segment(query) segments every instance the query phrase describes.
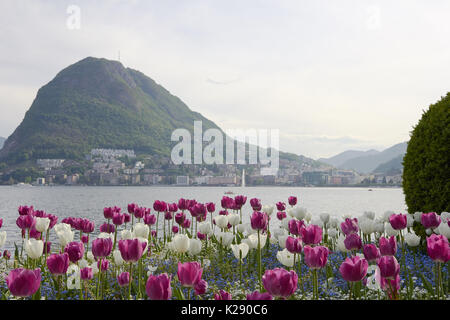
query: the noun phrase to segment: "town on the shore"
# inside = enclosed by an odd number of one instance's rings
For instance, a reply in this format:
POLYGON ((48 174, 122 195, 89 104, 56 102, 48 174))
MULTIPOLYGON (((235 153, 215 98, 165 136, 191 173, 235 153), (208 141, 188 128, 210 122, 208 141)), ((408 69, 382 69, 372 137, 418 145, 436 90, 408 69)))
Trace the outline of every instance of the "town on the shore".
MULTIPOLYGON (((402 180, 402 174, 391 175, 379 174, 361 174, 353 170, 338 169, 325 164, 319 166, 280 159, 280 167, 275 174, 267 174, 261 165, 231 165, 227 164, 219 165, 173 165, 169 158, 160 156, 136 156, 134 150, 110 149, 92 149, 84 161, 78 161, 66 159, 38 159, 32 175, 26 176, 22 179, 15 177, 9 177, 8 184, 24 183, 38 186, 65 185, 95 185, 99 186, 144 185, 210 186, 337 186, 401 186, 402 180)), ((8 173, 1 172, 0 176, 8 173)))

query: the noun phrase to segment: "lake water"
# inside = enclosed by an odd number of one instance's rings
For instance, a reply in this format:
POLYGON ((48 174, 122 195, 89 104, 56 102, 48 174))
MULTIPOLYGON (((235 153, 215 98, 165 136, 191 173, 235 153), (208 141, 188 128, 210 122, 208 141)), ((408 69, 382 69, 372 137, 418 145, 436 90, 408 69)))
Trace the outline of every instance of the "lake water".
MULTIPOLYGON (((216 206, 216 215, 220 207, 220 201, 226 191, 231 191, 235 193, 229 197, 241 194, 249 197, 243 209, 244 222, 249 222, 248 217, 252 211, 248 201, 255 197, 261 199, 263 205, 274 204, 279 201, 287 202, 288 197, 293 195, 298 197, 298 205, 307 209, 313 216, 325 212, 337 217, 346 214, 359 217, 364 211, 374 211, 378 217, 388 210, 396 212, 406 212, 403 190, 399 188, 373 188, 371 192, 366 188, 316 188, 294 187, 235 187, 231 188, 223 187, 123 187, 68 187, 64 186, 46 187, 28 187, 0 186, 0 216, 3 220, 1 231, 7 231, 7 241, 3 249, 9 249, 14 248, 14 241, 20 244, 20 232, 16 224, 18 213, 17 209, 21 205, 33 205, 36 210, 43 210, 58 216, 60 221, 65 217, 70 216, 88 218, 94 220, 97 234, 100 225, 104 222, 103 207, 120 206, 126 213, 128 204, 133 202, 141 206, 152 208, 154 200, 162 200, 166 202, 178 202, 179 198, 195 199, 199 202, 214 202, 216 206)), ((278 224, 278 218, 271 219, 271 225, 278 224)), ((56 241, 54 236, 50 236, 52 241, 56 241)))

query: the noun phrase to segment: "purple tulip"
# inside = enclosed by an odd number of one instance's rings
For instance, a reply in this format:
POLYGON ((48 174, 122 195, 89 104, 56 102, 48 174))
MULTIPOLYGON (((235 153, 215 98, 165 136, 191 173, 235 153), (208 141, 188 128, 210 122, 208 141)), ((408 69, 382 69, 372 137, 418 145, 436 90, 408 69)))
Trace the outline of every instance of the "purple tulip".
POLYGON ((242 195, 237 195, 236 197, 235 195, 234 202, 238 210, 242 208, 242 206, 246 203, 247 199, 247 197, 242 195))
POLYGON ((278 211, 285 211, 286 208, 286 204, 283 202, 277 202, 276 205, 278 211))
POLYGON ((398 274, 392 279, 388 279, 380 276, 379 278, 380 286, 382 290, 387 291, 389 299, 397 299, 397 293, 400 289, 400 275, 398 274))
POLYGON ((176 223, 179 223, 177 224, 182 225, 186 217, 186 215, 182 212, 175 214, 175 219, 176 223))
POLYGON ((92 268, 88 267, 86 267, 81 269, 80 270, 80 279, 83 280, 89 280, 93 278, 93 272, 92 268))
POLYGON ((305 255, 304 259, 307 266, 312 269, 318 269, 323 268, 327 264, 327 260, 329 252, 328 248, 327 248, 323 246, 317 246, 315 247, 305 246, 303 250, 305 255))
POLYGON ((19 215, 23 216, 21 215, 31 215, 34 211, 33 206, 27 207, 29 206, 19 206, 18 210, 19 214, 19 215))
POLYGON ((3 223, 3 219, 0 218, 0 228, 1 228, 3 223))
POLYGON ((262 277, 262 282, 266 290, 271 296, 276 297, 287 298, 293 294, 297 288, 298 278, 297 274, 293 271, 288 271, 282 268, 276 268, 272 270, 267 270, 262 277))
POLYGON ((130 273, 128 272, 123 272, 117 276, 117 279, 119 286, 124 287, 129 285, 130 281, 130 273))
POLYGON ((346 281, 353 282, 357 282, 362 280, 366 276, 368 268, 368 261, 357 256, 354 256, 350 258, 346 258, 344 262, 340 266, 339 270, 342 276, 346 281))
POLYGON ((302 252, 302 242, 300 239, 289 236, 288 236, 286 240, 285 246, 288 251, 293 254, 297 254, 302 252))
POLYGON ((50 220, 49 229, 51 229, 56 225, 58 221, 58 217, 54 215, 50 214, 47 214, 47 218, 51 219, 50 220))
POLYGON ((124 218, 124 222, 125 224, 130 222, 131 220, 131 215, 127 213, 123 213, 124 218))
POLYGON ((109 267, 109 260, 107 259, 101 259, 97 261, 97 266, 100 272, 103 271, 107 271, 109 267))
POLYGON ((207 211, 210 213, 213 213, 215 210, 215 204, 211 202, 210 202, 206 204, 207 211))
POLYGON ((110 220, 108 219, 112 219, 114 214, 113 208, 109 207, 105 207, 103 210, 104 218, 110 220))
POLYGON ((268 218, 267 214, 263 212, 256 211, 252 213, 251 220, 251 228, 255 230, 264 230, 267 228, 268 222, 268 218))
POLYGON ((178 207, 176 203, 171 203, 173 204, 169 204, 168 207, 168 211, 171 212, 176 212, 178 209, 178 207))
POLYGON ((116 212, 115 212, 113 216, 112 221, 115 226, 118 226, 123 224, 125 220, 125 216, 123 214, 116 212))
POLYGON ((375 244, 365 244, 363 248, 363 253, 365 258, 368 262, 372 262, 377 261, 378 257, 379 259, 381 255, 379 250, 375 244))
POLYGON ((273 300, 273 297, 267 292, 261 293, 257 291, 255 291, 250 294, 247 294, 246 296, 246 300, 273 300))
POLYGON ((165 273, 157 276, 151 275, 149 277, 146 284, 146 292, 151 300, 169 300, 172 295, 172 291, 170 282, 172 278, 165 273))
POLYGON ((34 226, 36 222, 35 218, 31 215, 21 215, 17 218, 16 223, 16 225, 21 229, 23 230, 30 229, 34 226))
POLYGON ((179 261, 178 266, 177 275, 180 282, 182 286, 187 287, 193 287, 200 281, 202 274, 203 270, 201 267, 200 263, 196 262, 190 262, 180 263, 179 261))
POLYGON ((163 201, 156 200, 153 205, 153 209, 158 212, 163 212, 167 211, 167 203, 166 203, 163 201))
POLYGON ((140 239, 127 239, 125 240, 119 240, 119 245, 118 243, 120 254, 121 252, 122 259, 127 262, 137 262, 142 256, 145 249, 147 245, 147 243, 139 240, 140 239))
POLYGON ((36 293, 40 286, 41 280, 41 276, 39 268, 32 270, 21 268, 10 270, 8 275, 5 279, 9 290, 12 295, 18 297, 27 297, 31 296, 36 293))
POLYGON ((301 235, 301 231, 304 227, 304 222, 303 220, 291 219, 288 224, 288 228, 290 233, 295 235, 299 236, 301 235))
POLYGON ((33 239, 40 240, 41 238, 41 233, 36 230, 34 226, 33 224, 33 226, 30 230, 30 238, 35 238, 33 239))
POLYGON ((197 238, 200 240, 205 240, 206 238, 206 234, 204 234, 198 231, 197 234, 197 238))
POLYGON ((87 235, 82 235, 81 240, 81 241, 83 244, 87 244, 89 241, 89 236, 87 235))
POLYGON ((104 258, 110 255, 112 248, 113 244, 111 238, 96 238, 92 243, 92 252, 95 258, 104 258))
POLYGON ((291 196, 288 198, 288 202, 290 206, 295 206, 297 203, 297 197, 293 196, 291 196))
POLYGON ((214 300, 232 300, 232 298, 231 294, 223 290, 219 290, 219 292, 214 294, 214 300))
POLYGON ((435 212, 431 212, 429 213, 423 213, 421 217, 421 222, 425 229, 432 228, 437 228, 440 224, 441 222, 441 218, 435 212))
POLYGON ((304 244, 308 245, 319 244, 322 240, 322 228, 316 225, 310 225, 305 228, 301 228, 301 237, 304 244))
POLYGON ((395 237, 396 236, 392 236, 388 239, 384 238, 386 237, 381 237, 379 240, 379 247, 381 256, 392 256, 396 254, 397 250, 397 243, 395 237))
POLYGON ((344 222, 341 223, 341 229, 344 234, 347 235, 351 233, 358 233, 359 229, 358 225, 358 221, 357 218, 352 219, 348 218, 346 218, 344 222))
POLYGON ((129 214, 134 214, 135 209, 138 207, 137 204, 133 203, 129 204, 128 203, 127 209, 129 214))
POLYGON ((180 198, 178 202, 178 209, 181 210, 186 210, 187 208, 187 206, 186 199, 182 198, 180 198))
POLYGON ((179 232, 179 228, 176 226, 172 226, 172 228, 171 228, 173 233, 175 234, 179 232))
POLYGON ((389 221, 391 225, 394 230, 401 230, 406 228, 407 224, 407 216, 403 214, 393 214, 389 217, 389 221))
POLYGON ((3 257, 5 260, 9 260, 11 256, 11 252, 10 254, 9 250, 4 250, 3 255, 3 257))
POLYGON ((277 218, 281 221, 287 217, 287 216, 286 212, 282 212, 281 211, 277 212, 277 218))
POLYGON ((362 242, 360 236, 356 233, 349 233, 351 234, 347 235, 344 241, 344 244, 347 250, 358 250, 362 248, 362 242))
POLYGON ((440 262, 445 263, 450 260, 450 249, 448 240, 445 236, 433 234, 429 237, 427 237, 427 251, 430 258, 436 262, 440 262))
POLYGON ((134 215, 134 217, 138 219, 142 219, 145 215, 146 211, 146 208, 142 207, 137 207, 139 208, 135 208, 134 215))
POLYGON ((234 203, 234 199, 231 198, 227 196, 223 196, 223 198, 221 200, 221 204, 222 208, 227 209, 231 209, 233 207, 234 203))
POLYGON ((115 229, 115 226, 113 224, 105 223, 100 226, 100 232, 110 233, 114 233, 115 229))
POLYGON ((170 211, 166 211, 164 214, 164 219, 167 220, 172 220, 172 213, 170 211))
POLYGON ((65 253, 61 254, 51 254, 47 259, 47 266, 50 272, 51 273, 55 275, 62 275, 66 274, 69 264, 69 257, 68 253, 65 253))
POLYGON ((153 214, 146 214, 144 217, 144 223, 147 225, 154 225, 156 222, 156 216, 153 214))
POLYGON ((398 275, 400 270, 400 266, 394 256, 383 256, 378 260, 377 264, 379 268, 381 277, 389 279, 393 279, 398 275))
POLYGON ((208 287, 208 283, 204 280, 202 279, 196 283, 194 287, 194 291, 195 295, 201 295, 205 293, 208 287))
POLYGON ((87 219, 83 219, 83 220, 81 224, 81 229, 83 233, 92 233, 94 231, 95 227, 95 226, 94 222, 87 219))
POLYGON ((71 242, 66 245, 64 252, 68 254, 69 255, 69 259, 72 263, 76 263, 78 260, 82 259, 84 252, 84 246, 82 242, 71 242))
POLYGON ((191 226, 191 220, 189 219, 185 219, 182 225, 182 228, 187 229, 191 226))
POLYGON ((250 201, 250 204, 254 211, 258 211, 261 210, 262 206, 260 199, 254 198, 253 197, 250 201))

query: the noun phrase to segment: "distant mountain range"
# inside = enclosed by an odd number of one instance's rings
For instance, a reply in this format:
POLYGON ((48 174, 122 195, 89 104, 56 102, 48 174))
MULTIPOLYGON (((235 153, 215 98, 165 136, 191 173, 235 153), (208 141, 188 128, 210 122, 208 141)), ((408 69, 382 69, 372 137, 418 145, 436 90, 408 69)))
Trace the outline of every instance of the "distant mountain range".
POLYGON ((2 137, 0 137, 0 148, 1 150, 6 139, 2 137))
MULTIPOLYGON (((224 132, 215 123, 189 108, 184 102, 141 72, 125 67, 119 62, 100 58, 88 57, 62 70, 47 84, 40 88, 30 108, 26 113, 22 122, 4 143, 4 147, 0 151, 0 161, 12 164, 43 158, 83 159, 85 155, 95 148, 134 149, 137 154, 161 155, 170 158, 171 149, 177 142, 171 141, 171 133, 178 128, 184 128, 193 133, 194 120, 202 121, 203 130, 214 128, 224 132)), ((306 163, 314 167, 322 165, 317 161, 303 156, 279 151, 280 158, 302 164, 306 163)))
POLYGON ((407 142, 403 142, 381 151, 373 150, 363 151, 359 151, 349 150, 329 158, 320 158, 318 161, 343 169, 351 169, 361 173, 400 173, 402 169, 402 160, 407 148, 407 142))

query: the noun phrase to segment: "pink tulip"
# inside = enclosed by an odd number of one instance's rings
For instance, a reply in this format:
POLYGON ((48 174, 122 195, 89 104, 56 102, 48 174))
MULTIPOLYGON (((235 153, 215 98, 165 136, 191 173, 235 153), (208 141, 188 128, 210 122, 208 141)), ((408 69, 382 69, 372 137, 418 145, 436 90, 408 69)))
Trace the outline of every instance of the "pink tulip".
POLYGON ((81 241, 83 244, 87 244, 89 241, 89 236, 87 235, 82 235, 81 240, 81 241))
POLYGON ((144 217, 144 223, 147 225, 154 225, 156 222, 156 216, 153 214, 146 214, 144 217))
POLYGON ((278 297, 287 298, 293 294, 297 288, 298 278, 297 274, 293 271, 288 271, 282 268, 276 268, 272 270, 267 270, 262 277, 262 282, 266 290, 270 295, 274 297, 278 297))
POLYGON ((304 227, 304 222, 303 220, 291 219, 288 224, 288 228, 290 233, 294 235, 301 235, 301 231, 304 227))
POLYGON ((146 208, 142 207, 139 207, 135 209, 134 213, 134 217, 138 219, 142 219, 145 216, 146 212, 146 208))
POLYGON ((380 252, 378 248, 377 248, 375 244, 365 244, 363 248, 363 252, 365 259, 369 262, 371 262, 378 261, 376 260, 381 257, 380 252))
POLYGON ((353 282, 357 282, 362 280, 366 276, 368 267, 368 263, 366 259, 362 259, 358 256, 354 256, 350 258, 346 258, 344 262, 340 266, 339 270, 342 276, 346 281, 353 282))
POLYGON ((175 234, 179 232, 179 228, 176 226, 172 226, 172 228, 171 228, 173 233, 175 234))
POLYGON ((20 216, 21 215, 31 215, 34 211, 33 206, 27 207, 29 206, 19 206, 18 211, 20 216))
POLYGON ((247 199, 247 197, 242 195, 238 195, 234 198, 234 202, 238 210, 242 208, 242 206, 246 203, 247 199))
POLYGON ((286 204, 283 202, 277 202, 276 205, 278 211, 284 211, 286 208, 286 204))
POLYGON ((194 287, 201 279, 202 274, 203 270, 201 267, 200 263, 196 262, 190 262, 180 263, 179 261, 178 266, 177 275, 180 282, 182 286, 187 287, 194 287))
POLYGON ((84 246, 82 242, 71 242, 66 245, 64 252, 68 254, 69 258, 69 259, 72 263, 76 263, 78 261, 83 258, 84 251, 84 246))
POLYGON ((100 226, 100 232, 109 233, 114 233, 115 231, 115 226, 113 224, 105 223, 100 226))
POLYGON ((200 279, 194 287, 194 291, 195 295, 201 295, 205 293, 208 287, 208 283, 205 280, 201 279, 200 279))
POLYGON ((310 225, 305 228, 301 228, 301 237, 304 244, 308 245, 319 244, 322 240, 322 228, 316 225, 310 225))
POLYGON ((180 198, 178 202, 178 209, 181 210, 186 210, 187 208, 187 200, 183 198, 180 198))
POLYGON ((111 238, 98 238, 92 242, 92 252, 95 258, 104 258, 110 255, 112 248, 113 244, 111 238))
POLYGON ((137 262, 142 256, 145 249, 147 245, 147 243, 139 240, 140 239, 128 239, 124 240, 119 240, 118 246, 123 260, 127 262, 137 262))
POLYGON ((40 286, 41 280, 41 276, 39 268, 32 270, 21 268, 10 270, 8 275, 5 279, 9 290, 12 295, 18 297, 27 297, 31 296, 36 293, 40 286))
POLYGON ((223 290, 219 290, 219 292, 214 294, 214 300, 232 300, 232 298, 231 294, 223 290))
POLYGON ((389 221, 391 225, 394 230, 401 230, 406 228, 407 224, 407 216, 403 214, 393 214, 389 217, 389 221))
POLYGON ((360 236, 356 233, 349 233, 351 234, 347 235, 344 241, 344 244, 347 250, 357 250, 361 249, 362 245, 362 242, 360 236))
POLYGON ((433 234, 429 237, 427 237, 427 251, 430 258, 436 262, 440 262, 445 263, 450 260, 450 249, 448 239, 442 235, 433 234))
POLYGON ((171 212, 176 212, 178 209, 178 207, 176 203, 171 203, 173 204, 169 204, 168 207, 168 211, 171 212))
POLYGON ((167 211, 167 203, 166 203, 163 201, 156 200, 153 205, 153 209, 158 212, 163 212, 167 211))
POLYGON ((281 221, 287 217, 287 216, 286 212, 280 212, 282 211, 278 212, 277 213, 277 218, 281 221))
POLYGON ((309 268, 313 269, 317 269, 325 267, 327 260, 329 251, 327 247, 321 246, 312 247, 308 246, 305 246, 303 252, 304 250, 305 257, 304 259, 306 264, 309 268))
POLYGON ((344 222, 341 223, 341 229, 344 234, 347 235, 351 233, 358 233, 359 229, 358 225, 358 221, 357 218, 352 219, 348 218, 346 218, 344 222))
POLYGON ((251 228, 255 230, 264 230, 267 228, 268 222, 268 218, 267 214, 263 212, 260 212, 254 211, 251 217, 251 228))
POLYGON ((211 202, 210 202, 206 204, 207 211, 210 213, 214 212, 215 210, 215 204, 211 202))
POLYGON ((291 196, 288 198, 288 202, 290 206, 295 206, 297 203, 297 197, 293 196, 291 196))
POLYGON ((81 269, 80 270, 80 279, 83 280, 89 280, 93 278, 93 272, 92 268, 88 267, 86 267, 81 269))
POLYGON ((302 242, 300 239, 289 236, 288 236, 286 240, 285 246, 286 248, 290 253, 297 254, 302 252, 302 242))
POLYGON ((127 213, 125 213, 123 214, 124 218, 124 222, 125 224, 130 222, 131 220, 131 215, 127 213))
POLYGON ((81 229, 83 233, 90 233, 94 231, 95 226, 94 222, 87 219, 83 219, 81 223, 81 229))
POLYGON ((431 212, 429 213, 423 213, 421 216, 421 222, 425 229, 432 228, 436 228, 440 225, 441 221, 441 218, 435 212, 431 212))
POLYGON ((109 219, 108 220, 113 218, 114 212, 113 208, 109 207, 105 207, 103 211, 104 217, 105 219, 109 219))
POLYGON ((182 225, 185 219, 186 219, 186 215, 182 212, 175 214, 175 219, 176 223, 179 223, 177 224, 182 225))
POLYGON ((400 289, 400 275, 398 274, 392 279, 390 279, 384 278, 380 276, 380 286, 382 290, 387 291, 389 299, 397 299, 397 293, 400 289))
POLYGON ((115 212, 112 219, 113 224, 116 226, 122 225, 124 223, 125 217, 123 214, 116 212, 115 212))
POLYGON ((392 256, 396 254, 397 250, 397 243, 395 237, 396 236, 392 236, 388 239, 384 238, 386 237, 381 237, 379 240, 379 247, 381 256, 392 256))
POLYGON ((23 230, 30 229, 34 226, 36 222, 35 218, 31 215, 21 215, 17 218, 16 223, 16 225, 21 229, 23 230))
POLYGON ((9 250, 4 250, 3 255, 3 257, 5 260, 9 260, 11 256, 11 252, 10 254, 9 250))
POLYGON ((255 211, 257 211, 261 210, 262 206, 260 199, 254 198, 253 197, 250 201, 250 204, 252 208, 255 211))
POLYGON ((380 270, 380 276, 386 278, 390 279, 394 279, 397 274, 399 273, 400 269, 400 267, 395 257, 390 255, 388 256, 383 256, 378 260, 377 264, 380 270))
POLYGON ((117 279, 119 286, 124 287, 129 285, 130 281, 130 273, 128 272, 123 272, 117 276, 117 279))
POLYGON ((107 259, 102 259, 98 260, 97 265, 97 269, 98 267, 99 271, 107 271, 109 267, 109 260, 107 259))
POLYGON ((205 240, 206 238, 206 234, 200 233, 202 232, 197 232, 197 238, 200 240, 205 240))
POLYGON ((247 294, 246 296, 246 300, 273 300, 273 297, 267 292, 261 293, 257 291, 255 291, 250 294, 247 294))
POLYGON ((129 204, 128 203, 127 209, 129 214, 134 214, 135 209, 138 207, 137 204, 133 203, 129 204))
POLYGON ((69 264, 69 256, 66 252, 62 254, 51 254, 47 259, 47 266, 50 272, 51 273, 55 275, 62 275, 66 274, 69 264))
POLYGON ((191 226, 191 220, 189 219, 185 219, 182 225, 182 228, 187 229, 191 226))
POLYGON ((146 292, 151 300, 169 300, 172 295, 172 291, 170 282, 172 278, 165 273, 157 276, 151 275, 149 277, 146 284, 146 292))

